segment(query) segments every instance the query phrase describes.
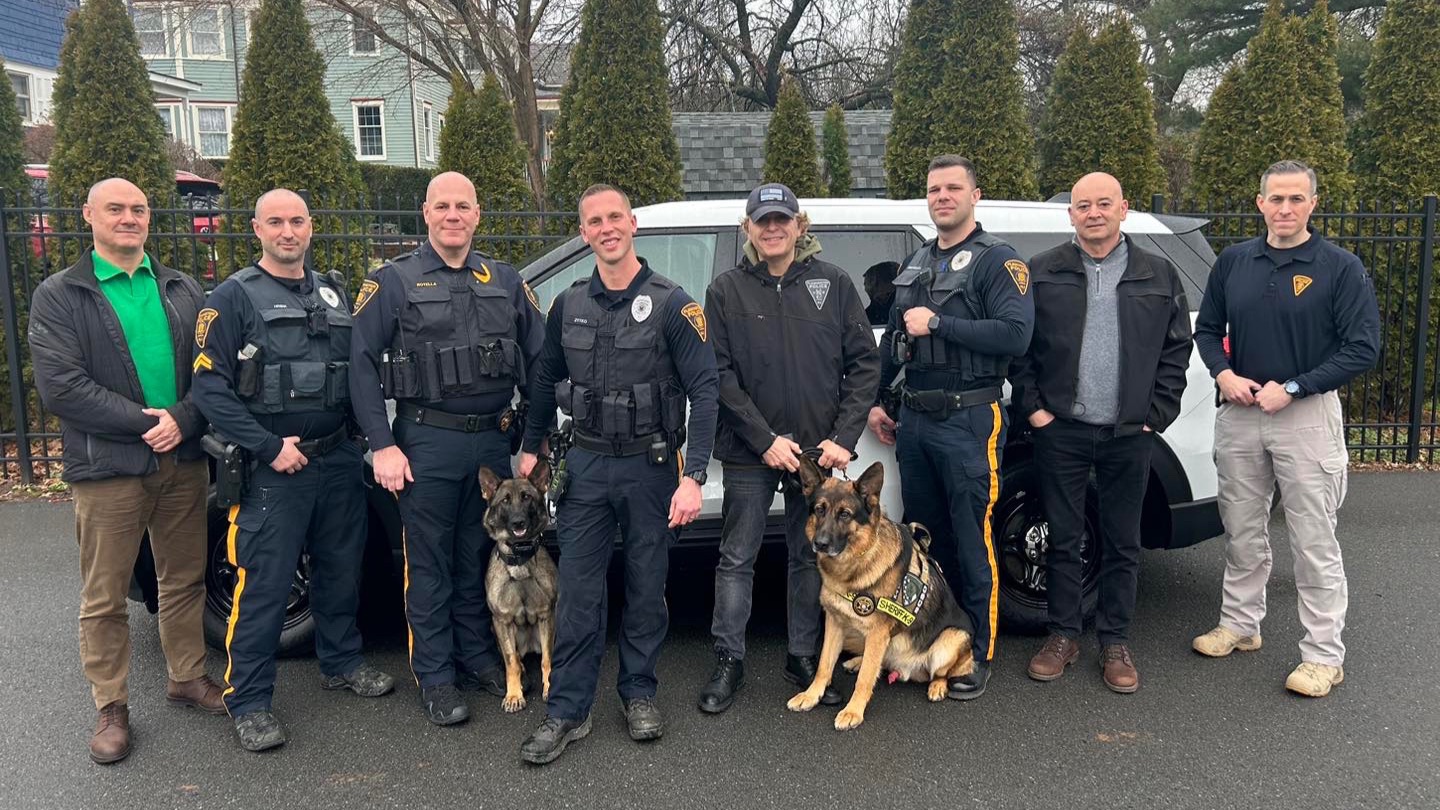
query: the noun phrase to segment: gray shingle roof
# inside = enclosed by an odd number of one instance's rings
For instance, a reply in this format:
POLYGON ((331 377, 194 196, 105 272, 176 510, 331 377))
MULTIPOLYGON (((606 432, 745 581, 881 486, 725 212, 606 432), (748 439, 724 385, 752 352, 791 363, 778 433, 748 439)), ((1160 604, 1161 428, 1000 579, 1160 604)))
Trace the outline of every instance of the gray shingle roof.
MULTIPOLYGON (((760 183, 764 160, 764 142, 772 113, 764 112, 678 113, 673 114, 673 126, 679 145, 683 171, 682 182, 687 198, 706 198, 743 196, 760 183)), ((884 153, 892 115, 890 110, 846 111, 852 178, 852 196, 882 196, 885 188, 884 153)), ((811 112, 818 147, 824 112, 811 112)))

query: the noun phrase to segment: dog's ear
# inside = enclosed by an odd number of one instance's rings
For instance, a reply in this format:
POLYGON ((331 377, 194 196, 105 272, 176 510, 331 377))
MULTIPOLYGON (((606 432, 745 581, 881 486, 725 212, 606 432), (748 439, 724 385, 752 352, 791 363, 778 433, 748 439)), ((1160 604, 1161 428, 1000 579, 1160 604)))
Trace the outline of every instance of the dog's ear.
POLYGON ((804 496, 810 498, 826 477, 815 462, 808 456, 801 454, 797 454, 800 464, 798 474, 804 496))
POLYGON ((543 494, 548 490, 551 479, 551 470, 548 461, 543 457, 538 459, 527 477, 530 483, 538 489, 543 494))
POLYGON ((494 495, 502 480, 497 474, 487 467, 482 467, 479 472, 479 481, 483 498, 488 502, 494 495))
POLYGON ((883 486, 884 472, 883 464, 877 460, 853 483, 854 491, 864 501, 869 512, 879 512, 880 494, 883 486))

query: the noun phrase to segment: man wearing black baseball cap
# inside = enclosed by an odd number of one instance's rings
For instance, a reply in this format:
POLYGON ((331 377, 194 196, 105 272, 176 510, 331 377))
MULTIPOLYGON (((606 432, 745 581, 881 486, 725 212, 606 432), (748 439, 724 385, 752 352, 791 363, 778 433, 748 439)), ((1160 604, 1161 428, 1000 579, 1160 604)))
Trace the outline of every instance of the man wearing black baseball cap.
MULTIPOLYGON (((724 463, 723 522, 712 628, 717 658, 715 670, 699 697, 699 709, 713 714, 727 710, 744 681, 745 628, 750 616, 754 567, 771 503, 783 475, 797 471, 801 452, 818 453, 819 466, 844 470, 863 430, 878 382, 880 358, 860 295, 844 270, 817 257, 821 249, 793 192, 782 184, 767 182, 750 193, 742 226, 747 239, 741 264, 717 277, 708 290, 705 304, 720 376, 720 411, 714 456, 724 463)), ((815 556, 805 536, 806 504, 797 488, 785 488, 785 524, 788 550, 788 654, 782 676, 804 688, 815 676, 822 616, 815 556)), ((832 706, 841 702, 840 693, 828 688, 821 701, 832 706)))

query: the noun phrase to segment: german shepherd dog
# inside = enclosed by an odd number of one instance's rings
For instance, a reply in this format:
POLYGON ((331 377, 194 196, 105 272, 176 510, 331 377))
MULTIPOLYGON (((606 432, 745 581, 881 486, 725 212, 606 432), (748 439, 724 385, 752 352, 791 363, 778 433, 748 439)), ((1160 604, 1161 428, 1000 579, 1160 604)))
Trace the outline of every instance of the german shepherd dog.
POLYGON ((527 477, 503 480, 487 467, 478 472, 482 494, 488 504, 482 524, 494 543, 485 580, 487 602, 491 610, 494 632, 504 660, 507 690, 501 705, 506 712, 520 712, 526 705, 522 683, 524 655, 539 653, 544 698, 549 694, 558 576, 556 566, 541 543, 550 519, 545 495, 550 481, 550 467, 542 458, 527 477))
POLYGON ((835 729, 845 731, 860 726, 882 667, 892 672, 892 679, 928 680, 928 700, 938 702, 947 696, 947 679, 971 673, 973 629, 947 585, 943 574, 927 553, 928 533, 916 524, 901 527, 884 516, 879 500, 884 474, 883 465, 874 462, 854 483, 828 477, 811 459, 802 456, 799 478, 810 509, 805 531, 816 553, 822 584, 820 599, 827 620, 816 675, 808 689, 794 696, 786 706, 793 711, 809 711, 819 702, 843 651, 859 655, 844 666, 859 673, 851 699, 834 721, 835 729))

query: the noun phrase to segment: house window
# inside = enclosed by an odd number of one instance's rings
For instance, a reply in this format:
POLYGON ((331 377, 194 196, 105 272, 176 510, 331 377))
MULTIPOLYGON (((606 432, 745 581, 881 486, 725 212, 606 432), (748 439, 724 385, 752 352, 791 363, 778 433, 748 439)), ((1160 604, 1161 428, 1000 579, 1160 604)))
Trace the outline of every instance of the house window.
POLYGON ((232 107, 227 106, 196 106, 196 126, 201 157, 212 158, 227 158, 229 149, 232 107))
POLYGON ((220 8, 208 9, 201 8, 193 11, 188 20, 190 55, 200 57, 208 57, 225 56, 225 46, 220 8))
POLYGON ((371 27, 370 15, 366 11, 362 10, 351 17, 352 31, 352 54, 375 54, 379 48, 377 38, 371 27))
POLYGON ((149 57, 167 57, 172 55, 166 26, 165 11, 163 7, 152 5, 135 5, 133 11, 133 22, 139 42, 142 56, 149 57))
POLYGON ((424 152, 426 159, 435 160, 435 143, 433 126, 434 116, 432 105, 427 102, 423 104, 421 126, 422 142, 424 146, 424 152))
POLYGON ((172 140, 178 140, 176 122, 176 107, 169 105, 157 105, 156 109, 162 123, 167 139, 172 140))
POLYGON ((362 160, 385 160, 385 147, 383 113, 383 102, 379 101, 353 102, 356 148, 358 157, 362 160))
POLYGON ((10 82, 17 99, 17 105, 22 121, 31 121, 32 115, 31 80, 30 75, 15 73, 7 73, 10 82))

